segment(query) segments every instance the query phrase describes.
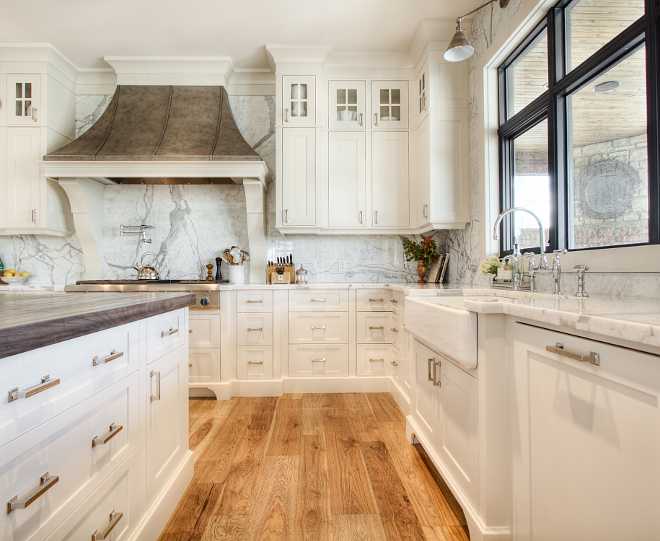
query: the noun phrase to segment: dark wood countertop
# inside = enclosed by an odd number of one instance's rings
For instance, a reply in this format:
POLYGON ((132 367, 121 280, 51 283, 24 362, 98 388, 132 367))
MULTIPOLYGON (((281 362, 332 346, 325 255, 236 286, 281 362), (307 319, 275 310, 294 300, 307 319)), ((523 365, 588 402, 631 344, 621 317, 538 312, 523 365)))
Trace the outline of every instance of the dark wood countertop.
POLYGON ((161 292, 145 293, 46 293, 0 293, 0 358, 6 357, 139 320, 195 304, 196 296, 192 293, 167 293, 161 292))

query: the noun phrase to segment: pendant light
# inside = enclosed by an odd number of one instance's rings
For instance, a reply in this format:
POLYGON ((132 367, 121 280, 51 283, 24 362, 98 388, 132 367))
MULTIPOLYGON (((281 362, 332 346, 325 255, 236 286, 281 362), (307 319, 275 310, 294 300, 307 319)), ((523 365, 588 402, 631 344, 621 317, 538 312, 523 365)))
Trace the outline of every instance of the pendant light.
POLYGON ((455 33, 444 56, 445 59, 450 62, 456 62, 464 60, 472 56, 474 49, 467 38, 461 25, 462 19, 478 11, 484 7, 494 2, 498 1, 501 8, 505 8, 508 4, 510 0, 490 0, 462 17, 457 18, 457 28, 455 33))

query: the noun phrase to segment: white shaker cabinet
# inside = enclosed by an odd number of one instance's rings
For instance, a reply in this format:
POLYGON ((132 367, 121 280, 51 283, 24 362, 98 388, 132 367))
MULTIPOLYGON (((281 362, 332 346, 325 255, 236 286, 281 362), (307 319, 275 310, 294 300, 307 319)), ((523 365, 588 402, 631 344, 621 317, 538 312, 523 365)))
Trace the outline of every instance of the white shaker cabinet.
POLYGON ((282 226, 316 226, 316 128, 284 128, 282 132, 282 175, 281 186, 282 208, 282 226))
POLYGON ((371 109, 372 111, 371 118, 371 126, 373 130, 409 129, 408 81, 372 81, 371 109))
POLYGON ((330 227, 349 227, 362 228, 366 226, 367 220, 366 151, 366 134, 358 132, 329 132, 329 157, 328 216, 328 223, 330 227))
POLYGON ((365 131, 367 122, 366 115, 365 91, 366 85, 365 81, 329 81, 328 102, 328 126, 330 131, 334 130, 347 131, 354 130, 365 131))
POLYGON ((413 340, 413 356, 414 390, 411 405, 411 415, 415 421, 418 430, 431 447, 435 450, 440 442, 439 432, 440 428, 438 420, 440 416, 441 400, 441 394, 440 379, 436 376, 437 364, 440 360, 438 354, 416 340, 413 340))
POLYGON ((40 216, 40 187, 42 182, 39 163, 42 154, 41 137, 41 129, 37 127, 8 127, 7 132, 7 148, 6 175, 7 181, 5 194, 6 198, 6 211, 7 227, 34 228, 38 227, 40 216))
POLYGON ((657 356, 621 347, 519 323, 514 323, 514 353, 510 368, 509 403, 511 466, 513 482, 513 527, 516 539, 533 540, 585 540, 660 539, 660 533, 660 439, 657 434, 660 423, 660 372, 657 356))
POLYGON ((373 227, 408 227, 410 223, 409 163, 408 156, 409 148, 407 132, 372 132, 372 150, 371 155, 372 163, 373 211, 373 227))
POLYGON ((316 124, 316 99, 315 76, 283 76, 282 81, 282 125, 285 127, 314 127, 316 124))

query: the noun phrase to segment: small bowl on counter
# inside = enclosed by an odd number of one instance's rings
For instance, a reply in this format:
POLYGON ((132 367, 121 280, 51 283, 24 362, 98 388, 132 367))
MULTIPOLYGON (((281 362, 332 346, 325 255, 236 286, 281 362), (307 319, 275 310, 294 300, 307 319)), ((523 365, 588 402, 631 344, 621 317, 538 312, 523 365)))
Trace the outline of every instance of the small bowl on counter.
POLYGON ((5 284, 12 285, 18 285, 26 283, 30 277, 28 276, 15 276, 9 277, 1 276, 0 274, 0 281, 4 282, 5 284))

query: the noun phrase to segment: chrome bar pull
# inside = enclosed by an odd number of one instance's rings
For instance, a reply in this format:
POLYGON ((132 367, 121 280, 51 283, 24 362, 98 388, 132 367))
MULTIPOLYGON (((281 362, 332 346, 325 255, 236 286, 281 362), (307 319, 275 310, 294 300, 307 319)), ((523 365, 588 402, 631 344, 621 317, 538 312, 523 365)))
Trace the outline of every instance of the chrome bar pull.
POLYGON ((369 330, 384 330, 384 326, 369 326, 369 330))
POLYGON ((326 326, 321 326, 315 327, 317 326, 313 326, 312 325, 311 330, 326 330, 326 326))
POLYGON ((370 297, 369 302, 372 303, 377 302, 381 303, 384 302, 384 299, 380 298, 382 299, 371 299, 370 297))
POLYGON ((435 358, 429 358, 428 361, 428 381, 434 381, 432 375, 435 358))
POLYGON ((116 350, 111 350, 110 355, 100 359, 97 355, 93 357, 93 366, 97 366, 100 364, 104 364, 114 360, 123 356, 125 354, 122 352, 116 353, 116 350))
POLYGON ((311 299, 310 302, 326 302, 326 299, 311 299))
POLYGON ((20 499, 15 495, 7 504, 7 514, 9 514, 13 511, 19 509, 25 509, 56 484, 59 480, 59 476, 50 476, 47 471, 45 474, 41 476, 39 486, 29 493, 24 496, 20 499))
POLYGON ((363 113, 359 113, 359 126, 363 127, 361 126, 365 125, 363 123, 363 115, 364 117, 363 113))
POLYGON ((92 441, 92 449, 99 445, 104 445, 113 438, 123 429, 122 425, 118 426, 114 424, 114 423, 110 425, 108 432, 100 436, 96 436, 92 441))
POLYGON ((111 532, 123 517, 123 513, 117 513, 113 510, 110 514, 109 525, 100 533, 96 530, 92 535, 92 541, 103 541, 107 539, 111 532))
POLYGON ((438 378, 438 369, 441 368, 441 361, 435 361, 433 367, 434 368, 433 373, 433 385, 436 386, 441 387, 441 382, 438 378))
POLYGON ((289 212, 288 209, 285 209, 284 212, 284 223, 289 223, 289 219, 288 216, 289 212))
POLYGON ((158 371, 153 371, 153 369, 150 373, 151 382, 152 386, 152 391, 153 389, 153 377, 157 375, 158 381, 158 391, 157 395, 153 394, 153 391, 150 397, 150 402, 156 401, 160 400, 161 396, 160 372, 158 371))
POLYGON ((179 332, 179 329, 173 329, 171 326, 168 331, 161 331, 161 338, 167 336, 169 336, 175 334, 179 332))
POLYGON ((365 223, 363 221, 363 212, 361 209, 359 212, 359 223, 361 224, 365 223))
POLYGON ((41 377, 41 383, 27 389, 20 391, 18 387, 9 390, 8 395, 8 402, 12 402, 19 399, 28 398, 60 384, 60 379, 51 380, 49 375, 41 377))
POLYGON ((371 359, 370 357, 369 362, 372 363, 379 362, 383 362, 386 360, 384 359, 371 359))
POLYGON ((546 346, 546 351, 580 362, 587 362, 596 366, 600 366, 600 355, 594 352, 590 352, 589 355, 581 355, 577 353, 571 352, 564 349, 564 345, 560 343, 556 343, 555 346, 546 346))
POLYGON ((37 224, 38 222, 38 213, 37 209, 32 209, 32 223, 37 224))
POLYGON ((250 332, 254 331, 255 332, 262 332, 263 330, 263 328, 248 328, 247 331, 250 332))
POLYGON ((326 362, 326 358, 322 358, 320 359, 311 359, 311 362, 321 362, 325 363, 326 362))
POLYGON ((375 225, 378 225, 378 211, 375 211, 374 214, 374 219, 375 225))

